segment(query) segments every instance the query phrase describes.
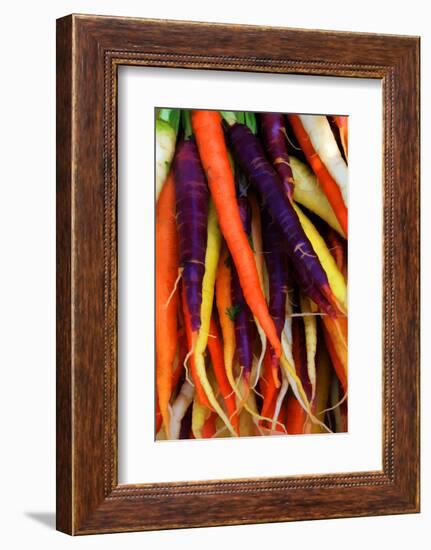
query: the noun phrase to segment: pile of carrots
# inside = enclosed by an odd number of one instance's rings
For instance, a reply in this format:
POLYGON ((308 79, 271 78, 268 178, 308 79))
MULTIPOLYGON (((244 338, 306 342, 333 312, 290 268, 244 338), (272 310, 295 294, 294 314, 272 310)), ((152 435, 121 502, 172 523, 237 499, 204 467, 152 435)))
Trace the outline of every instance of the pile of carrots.
POLYGON ((347 430, 347 322, 348 146, 347 117, 335 116, 167 109, 158 109, 156 117, 156 396, 155 429, 157 440, 343 432, 347 430))

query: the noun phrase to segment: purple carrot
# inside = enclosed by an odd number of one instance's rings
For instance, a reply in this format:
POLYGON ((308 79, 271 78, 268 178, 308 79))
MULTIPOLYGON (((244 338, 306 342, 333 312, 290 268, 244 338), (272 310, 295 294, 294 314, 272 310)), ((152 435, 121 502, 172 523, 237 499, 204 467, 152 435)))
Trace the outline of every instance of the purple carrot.
MULTIPOLYGON (((232 309, 230 315, 234 322, 235 328, 236 343, 238 358, 240 365, 244 370, 245 377, 248 378, 251 372, 253 355, 252 352, 252 314, 245 300, 236 269, 233 265, 232 270, 232 286, 231 290, 232 296, 232 309)), ((242 223, 247 236, 251 236, 251 212, 249 203, 247 197, 240 197, 238 201, 239 210, 242 223)))
POLYGON ((289 158, 287 146, 286 133, 284 117, 281 113, 259 113, 260 127, 264 145, 269 158, 283 184, 285 190, 290 200, 293 196, 294 180, 289 158))
POLYGON ((201 323, 200 312, 202 297, 202 282, 205 270, 205 261, 207 234, 207 224, 209 193, 194 137, 186 140, 182 139, 177 146, 173 164, 176 198, 177 225, 179 241, 180 266, 182 270, 182 277, 185 289, 187 304, 190 312, 192 332, 198 331, 201 323))
POLYGON ((333 316, 333 309, 331 305, 334 301, 334 297, 330 288, 327 277, 309 240, 305 234, 298 217, 282 186, 277 174, 266 158, 259 140, 244 124, 236 123, 227 129, 230 143, 235 154, 250 183, 257 189, 274 222, 278 225, 286 240, 287 250, 294 261, 301 262, 306 269, 314 286, 321 295, 321 301, 324 306, 323 311, 333 316))
POLYGON ((315 285, 305 265, 297 258, 291 258, 290 266, 294 275, 294 279, 299 283, 304 294, 314 301, 321 311, 324 311, 332 317, 336 317, 336 310, 333 305, 328 303, 325 297, 323 297, 319 290, 315 285))
POLYGON ((193 404, 191 404, 188 408, 181 422, 181 425, 179 437, 180 440, 185 439, 189 439, 190 437, 191 430, 192 424, 192 414, 193 404))
MULTIPOLYGON (((281 339, 281 334, 285 323, 286 303, 288 287, 287 283, 288 277, 287 260, 285 240, 278 227, 273 220, 265 207, 262 212, 262 227, 263 249, 268 274, 269 290, 269 312, 275 324, 278 338, 281 339)), ((273 362, 278 368, 278 361, 271 346, 270 351, 273 362)))

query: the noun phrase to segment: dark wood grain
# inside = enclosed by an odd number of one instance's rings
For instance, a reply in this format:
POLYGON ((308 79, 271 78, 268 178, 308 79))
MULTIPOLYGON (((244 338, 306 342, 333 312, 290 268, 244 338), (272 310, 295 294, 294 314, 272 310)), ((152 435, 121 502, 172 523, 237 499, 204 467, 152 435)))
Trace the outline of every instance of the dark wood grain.
POLYGON ((419 38, 261 27, 86 16, 69 16, 58 21, 57 56, 57 418, 57 528, 71 534, 186 527, 417 512, 419 508, 419 72, 419 38), (384 108, 384 189, 383 412, 383 471, 289 478, 152 484, 131 486, 117 485, 117 250, 116 227, 117 171, 117 67, 122 64, 242 71, 377 78, 382 80, 384 108))
POLYGON ((56 454, 57 471, 56 482, 56 517, 57 529, 69 533, 73 531, 72 522, 73 507, 72 484, 72 374, 72 327, 71 323, 72 307, 71 269, 72 255, 71 245, 72 223, 71 183, 72 179, 72 122, 71 118, 72 94, 72 30, 69 20, 62 19, 57 22, 57 57, 56 61, 57 77, 56 99, 57 103, 57 120, 56 143, 57 151, 56 174, 56 208, 57 214, 56 247, 57 269, 56 294, 56 334, 57 350, 56 405, 56 435, 57 439, 56 454))

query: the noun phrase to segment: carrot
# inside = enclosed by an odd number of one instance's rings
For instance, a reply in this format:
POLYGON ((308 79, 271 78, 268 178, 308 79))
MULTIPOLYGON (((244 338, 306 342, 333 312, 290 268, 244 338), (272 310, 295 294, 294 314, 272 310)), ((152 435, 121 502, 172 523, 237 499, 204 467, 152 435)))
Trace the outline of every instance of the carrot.
POLYGON ((175 189, 172 174, 170 174, 160 194, 156 209, 156 295, 155 299, 156 317, 156 385, 160 408, 167 437, 169 438, 169 402, 172 391, 172 374, 177 345, 177 319, 178 297, 177 291, 171 296, 178 273, 178 242, 175 217, 175 189))
POLYGON ((193 400, 194 394, 195 393, 194 388, 188 381, 185 381, 182 386, 172 406, 172 410, 170 420, 170 439, 178 439, 180 435, 182 420, 193 400))
POLYGON ((348 116, 333 116, 333 120, 338 128, 341 142, 346 159, 348 158, 348 116))
POLYGON ((224 361, 227 377, 232 388, 235 389, 236 385, 233 374, 233 361, 236 345, 235 328, 231 313, 233 305, 231 298, 231 275, 230 258, 228 250, 225 246, 221 253, 217 270, 216 281, 216 302, 219 318, 223 339, 223 345, 224 361))
MULTIPOLYGON (((191 370, 191 377, 193 381, 198 399, 202 405, 212 409, 212 407, 208 399, 199 377, 196 369, 194 353, 191 353, 189 358, 190 362, 191 370)), ((193 350, 194 341, 193 332, 191 326, 190 315, 187 304, 184 285, 182 288, 182 301, 184 320, 186 331, 189 350, 193 350)))
POLYGON ((213 317, 212 316, 210 327, 210 336, 208 340, 208 347, 210 355, 215 376, 228 413, 229 417, 236 432, 239 434, 238 414, 236 408, 235 394, 233 389, 230 384, 226 373, 223 354, 223 349, 218 328, 213 317))
POLYGON ((293 394, 290 394, 287 399, 286 414, 286 427, 288 434, 295 435, 304 433, 304 427, 306 420, 306 413, 298 401, 293 394))
POLYGON ((330 395, 331 403, 332 410, 335 423, 335 431, 338 433, 342 433, 347 431, 347 401, 340 402, 343 397, 340 393, 340 381, 335 375, 332 380, 330 395))
MULTIPOLYGON (((250 204, 252 213, 251 226, 251 237, 253 244, 253 250, 255 257, 256 265, 258 273, 260 285, 265 295, 264 284, 264 279, 263 275, 264 271, 262 233, 261 222, 261 217, 258 203, 255 195, 250 193, 250 204)), ((258 320, 254 318, 260 340, 261 340, 261 350, 257 365, 255 380, 251 386, 255 387, 259 378, 264 357, 267 346, 267 340, 265 332, 262 329, 258 320)))
POLYGON ((176 141, 178 130, 180 113, 180 109, 157 109, 157 117, 155 123, 156 159, 156 203, 160 194, 162 187, 167 179, 173 157, 175 150, 176 141))
POLYGON ((268 349, 264 357, 264 363, 262 391, 263 395, 263 404, 261 412, 261 417, 270 417, 271 411, 271 406, 273 402, 276 397, 276 392, 277 388, 276 385, 275 380, 272 374, 272 363, 270 354, 268 349))
POLYGON ((289 387, 289 383, 286 374, 282 370, 282 382, 276 397, 273 401, 273 410, 269 411, 272 417, 271 429, 273 432, 276 428, 277 419, 284 427, 285 421, 283 420, 284 414, 282 406, 289 387))
POLYGON ((317 324, 316 317, 312 315, 305 315, 308 313, 316 313, 317 309, 309 299, 301 295, 300 299, 301 311, 304 315, 303 320, 305 333, 306 360, 308 377, 310 381, 312 390, 311 397, 311 402, 314 401, 316 390, 316 362, 317 340, 317 324))
MULTIPOLYGON (((294 359, 296 372, 306 390, 307 396, 310 395, 310 383, 306 366, 307 361, 305 345, 305 331, 300 318, 293 317, 292 322, 292 351, 294 359)), ((289 434, 303 434, 308 420, 305 410, 300 406, 300 402, 291 394, 287 401, 286 428, 289 434)))
POLYGON ((311 400, 312 396, 312 384, 308 374, 307 363, 306 334, 305 330, 306 328, 302 317, 293 317, 292 322, 292 334, 293 338, 292 351, 294 359, 296 372, 302 384, 308 399, 311 400))
POLYGON ((321 186, 327 197, 335 213, 345 235, 348 235, 348 215, 346 206, 341 189, 329 171, 327 167, 317 153, 312 143, 309 135, 303 125, 302 118, 298 115, 288 115, 288 119, 302 149, 306 156, 307 160, 315 173, 321 186))
POLYGON ((312 246, 299 221, 298 216, 282 185, 278 176, 266 157, 259 139, 244 124, 236 123, 227 128, 228 139, 241 167, 246 175, 250 183, 258 192, 265 206, 274 222, 279 228, 285 240, 287 252, 292 260, 299 264, 313 284, 316 292, 321 295, 321 304, 327 314, 334 315, 332 303, 333 296, 325 273, 314 251, 312 246))
MULTIPOLYGON (((278 337, 281 339, 282 332, 285 321, 285 313, 288 288, 288 270, 285 241, 282 234, 277 226, 272 219, 266 208, 262 208, 262 224, 263 228, 262 235, 265 254, 265 260, 268 276, 268 286, 269 296, 268 307, 276 327, 278 337)), ((272 357, 273 373, 274 379, 277 387, 281 386, 278 379, 279 363, 277 358, 273 357, 273 352, 271 347, 270 352, 272 357)))
POLYGON ((330 228, 328 228, 325 238, 328 248, 333 256, 338 268, 342 273, 345 279, 347 280, 347 251, 345 245, 343 241, 337 233, 330 228))
POLYGON ((347 309, 347 286, 343 275, 338 268, 337 265, 324 240, 315 227, 298 206, 294 204, 294 208, 298 216, 305 233, 309 239, 318 258, 323 268, 328 279, 329 285, 333 294, 338 301, 342 308, 347 309))
POLYGON ((204 354, 207 347, 211 316, 213 307, 215 282, 221 247, 222 239, 219 227, 214 203, 210 201, 208 214, 207 235, 207 246, 205 256, 205 270, 202 285, 202 299, 200 313, 200 327, 195 340, 193 350, 195 362, 196 373, 204 390, 212 409, 221 417, 229 431, 235 436, 237 435, 230 421, 216 399, 211 385, 208 380, 206 372, 204 354))
POLYGON ((205 423, 212 413, 210 409, 200 404, 199 399, 195 397, 193 402, 192 413, 192 424, 191 424, 193 436, 197 439, 201 439, 203 437, 202 432, 205 423))
POLYGON ((295 181, 293 175, 290 163, 290 159, 287 147, 286 131, 283 113, 260 113, 259 118, 262 137, 267 154, 278 174, 289 199, 292 199, 295 181))
POLYGON ((345 237, 334 211, 318 181, 317 177, 307 164, 303 163, 295 157, 291 155, 290 161, 295 180, 295 184, 293 197, 294 201, 302 205, 325 221, 333 229, 342 236, 345 237))
POLYGON ((192 124, 198 147, 200 156, 207 178, 211 194, 216 208, 221 230, 229 248, 236 267, 245 299, 253 314, 258 320, 273 348, 278 358, 281 354, 281 344, 276 332, 275 325, 269 314, 267 305, 260 285, 259 278, 252 250, 242 225, 235 193, 235 183, 229 161, 219 113, 215 111, 196 110, 192 112, 192 124))
MULTIPOLYGON (((237 358, 242 374, 247 381, 250 382, 250 375, 253 363, 253 318, 249 307, 245 299, 239 279, 237 271, 233 265, 232 269, 231 292, 234 309, 232 315, 235 326, 237 358)), ((251 212, 248 200, 246 196, 239 196, 238 202, 242 224, 247 236, 251 239, 251 212)))
POLYGON ((159 403, 156 395, 156 410, 155 414, 156 420, 156 424, 155 428, 156 434, 159 432, 162 426, 163 420, 160 411, 159 403))
POLYGON ((174 390, 178 383, 184 368, 184 362, 186 358, 187 352, 187 339, 185 331, 179 331, 178 336, 178 350, 176 364, 176 368, 174 365, 174 370, 172 376, 172 389, 174 390))
MULTIPOLYGON (((322 412, 326 409, 328 401, 330 385, 330 378, 332 371, 330 363, 330 359, 326 348, 319 334, 319 338, 317 350, 316 365, 316 374, 317 382, 314 406, 316 417, 323 422, 325 417, 325 412, 322 412)), ((311 433, 323 433, 322 428, 318 425, 314 425, 310 427, 311 433)))
POLYGON ((176 213, 180 269, 183 285, 185 286, 188 309, 190 313, 192 330, 197 333, 201 324, 200 312, 202 297, 202 284, 205 268, 204 264, 207 238, 207 220, 208 214, 209 192, 204 173, 202 168, 194 138, 191 136, 187 139, 182 138, 177 146, 172 168, 174 177, 176 198, 176 213))
POLYGON ((348 352, 347 341, 347 319, 343 318, 337 319, 338 323, 327 317, 322 317, 322 324, 324 331, 325 341, 333 366, 345 393, 347 390, 347 356, 348 352))
POLYGON ((203 426, 202 431, 202 438, 213 438, 216 432, 216 421, 217 415, 214 413, 210 413, 203 426))
POLYGON ((243 437, 251 437, 257 435, 256 430, 256 425, 253 419, 253 417, 247 409, 243 409, 240 414, 239 420, 240 426, 240 435, 243 437))
POLYGON ((179 438, 180 440, 189 439, 193 439, 194 437, 191 429, 192 421, 192 409, 193 407, 191 403, 187 409, 181 421, 181 425, 180 429, 179 438))

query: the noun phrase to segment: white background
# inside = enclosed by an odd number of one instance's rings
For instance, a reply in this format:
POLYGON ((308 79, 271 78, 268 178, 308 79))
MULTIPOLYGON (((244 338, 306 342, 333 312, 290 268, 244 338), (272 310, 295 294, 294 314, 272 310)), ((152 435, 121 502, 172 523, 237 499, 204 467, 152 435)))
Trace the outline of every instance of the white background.
MULTIPOLYGON (((364 0, 355 4, 339 1, 288 3, 267 0, 264 4, 218 0, 212 3, 185 0, 148 3, 129 0, 26 2, 18 1, 6 3, 2 13, 0 35, 2 43, 2 77, 0 109, 1 169, 0 231, 1 239, 0 303, 1 329, 0 363, 2 370, 0 402, 1 450, 0 540, 5 549, 27 547, 46 549, 78 548, 169 548, 206 549, 242 546, 259 549, 269 544, 306 548, 338 549, 386 546, 392 549, 424 548, 431 519, 430 421, 431 401, 422 397, 422 452, 422 515, 349 519, 313 522, 98 536, 74 539, 53 531, 55 491, 54 483, 55 343, 54 269, 55 254, 55 18, 71 12, 110 14, 361 31, 422 35, 422 139, 422 151, 431 150, 431 114, 428 99, 431 95, 431 37, 427 4, 418 0, 403 2, 364 0)), ((431 263, 429 256, 431 225, 431 188, 424 184, 422 197, 423 271, 423 388, 431 387, 430 359, 430 296, 431 263)), ((422 182, 430 182, 431 170, 427 158, 423 155, 422 182)))
POLYGON ((136 67, 121 67, 119 76, 119 309, 119 480, 123 483, 196 480, 376 470, 382 469, 381 397, 382 297, 382 192, 376 194, 376 183, 380 185, 382 170, 382 89, 379 80, 340 79, 292 75, 272 75, 210 71, 192 71, 136 67), (154 208, 151 200, 154 169, 154 109, 155 105, 212 108, 231 110, 264 110, 324 113, 349 113, 349 434, 296 436, 188 441, 155 442, 153 430, 154 418, 154 295, 153 264, 149 263, 154 256, 154 208), (363 212, 367 212, 367 224, 363 224, 363 212), (233 455, 236 460, 222 460, 233 455), (363 395, 368 395, 365 408, 363 395))

